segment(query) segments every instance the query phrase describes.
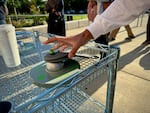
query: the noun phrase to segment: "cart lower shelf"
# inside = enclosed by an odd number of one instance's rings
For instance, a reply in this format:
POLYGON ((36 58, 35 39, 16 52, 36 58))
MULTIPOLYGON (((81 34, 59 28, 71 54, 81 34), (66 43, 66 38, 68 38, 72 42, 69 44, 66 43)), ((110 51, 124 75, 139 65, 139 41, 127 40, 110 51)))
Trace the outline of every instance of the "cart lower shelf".
POLYGON ((104 113, 105 109, 105 106, 98 101, 94 99, 90 96, 81 90, 80 90, 77 88, 73 88, 72 90, 68 92, 64 95, 63 95, 53 103, 47 103, 47 105, 43 107, 37 111, 35 112, 38 113, 104 113))

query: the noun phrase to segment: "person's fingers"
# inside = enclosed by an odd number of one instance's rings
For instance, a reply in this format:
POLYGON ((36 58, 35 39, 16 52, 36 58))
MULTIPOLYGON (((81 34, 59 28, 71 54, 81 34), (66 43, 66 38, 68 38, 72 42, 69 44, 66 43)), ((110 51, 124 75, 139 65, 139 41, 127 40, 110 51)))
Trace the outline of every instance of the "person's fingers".
POLYGON ((64 46, 64 45, 65 44, 60 42, 56 44, 52 49, 56 50, 57 49, 64 46))
POLYGON ((76 53, 79 48, 80 47, 73 47, 75 48, 71 48, 73 49, 69 52, 68 57, 69 58, 70 58, 74 57, 76 53))
POLYGON ((55 50, 59 49, 59 45, 57 43, 55 46, 50 49, 55 50))
POLYGON ((47 40, 42 43, 45 44, 51 43, 57 41, 57 38, 55 37, 51 37, 53 38, 50 38, 47 40))
POLYGON ((68 49, 68 45, 63 45, 65 46, 62 46, 60 50, 61 52, 65 50, 67 47, 68 49))
POLYGON ((75 55, 77 51, 82 45, 86 44, 89 40, 93 39, 93 37, 91 33, 87 30, 85 30, 85 31, 81 33, 74 36, 66 37, 55 37, 51 38, 43 43, 46 44, 55 42, 58 42, 54 44, 56 45, 51 49, 57 50, 55 49, 61 49, 62 51, 67 48, 70 47, 71 47, 71 51, 69 52, 68 57, 71 58, 75 55))

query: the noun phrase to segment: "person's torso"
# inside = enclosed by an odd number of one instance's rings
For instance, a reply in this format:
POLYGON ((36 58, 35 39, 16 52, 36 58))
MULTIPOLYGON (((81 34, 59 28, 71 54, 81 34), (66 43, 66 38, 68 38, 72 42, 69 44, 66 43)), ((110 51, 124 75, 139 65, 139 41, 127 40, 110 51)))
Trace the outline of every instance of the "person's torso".
POLYGON ((6 4, 7 0, 0 0, 0 6, 4 6, 2 5, 6 4))
POLYGON ((4 6, 1 5, 0 8, 0 20, 6 19, 5 18, 5 11, 4 12, 5 8, 4 10, 4 6))
POLYGON ((47 3, 49 8, 48 8, 49 10, 50 8, 49 13, 51 13, 51 9, 55 9, 57 12, 63 12, 64 6, 63 0, 48 0, 48 2, 47 3))
POLYGON ((99 12, 101 13, 105 11, 103 10, 107 10, 105 9, 115 0, 100 0, 100 5, 99 12))

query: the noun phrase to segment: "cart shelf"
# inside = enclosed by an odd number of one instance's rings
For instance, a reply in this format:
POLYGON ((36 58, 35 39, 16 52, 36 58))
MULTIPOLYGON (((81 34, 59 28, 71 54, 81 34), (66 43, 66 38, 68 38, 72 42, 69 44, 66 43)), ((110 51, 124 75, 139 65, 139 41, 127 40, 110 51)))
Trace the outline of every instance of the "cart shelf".
MULTIPOLYGON (((45 87, 41 87, 33 83, 32 79, 30 77, 30 69, 39 64, 43 63, 43 57, 48 49, 44 47, 42 48, 43 45, 40 45, 39 40, 39 36, 49 36, 49 35, 42 33, 36 31, 35 39, 37 44, 36 49, 37 51, 31 54, 28 54, 21 57, 22 62, 21 66, 11 69, 7 68, 1 60, 0 64, 2 68, 0 71, 0 102, 5 100, 13 102, 13 112, 22 113, 80 113, 112 113, 115 84, 116 75, 119 56, 119 48, 106 46, 90 42, 79 50, 76 55, 73 59, 78 61, 81 67, 78 73, 76 73, 64 80, 57 84, 51 86, 45 87), (92 98, 82 90, 86 87, 86 85, 91 83, 99 77, 103 75, 108 76, 108 83, 106 103, 105 106, 96 100, 92 98)), ((51 47, 51 45, 48 46, 51 47)))

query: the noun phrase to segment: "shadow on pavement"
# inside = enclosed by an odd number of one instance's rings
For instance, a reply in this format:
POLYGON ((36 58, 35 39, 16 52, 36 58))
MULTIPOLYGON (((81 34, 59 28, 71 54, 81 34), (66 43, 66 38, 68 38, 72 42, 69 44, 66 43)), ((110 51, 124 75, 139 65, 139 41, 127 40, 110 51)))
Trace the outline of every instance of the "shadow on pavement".
MULTIPOLYGON (((124 68, 125 66, 129 64, 134 60, 142 55, 147 53, 149 51, 149 47, 148 47, 145 49, 144 50, 145 46, 143 45, 140 46, 136 48, 130 52, 126 54, 125 55, 120 57, 120 61, 118 70, 120 70, 124 68)), ((142 63, 142 67, 145 67, 143 61, 142 63)))
MULTIPOLYGON (((141 56, 144 56, 139 60, 139 64, 136 65, 141 65, 139 66, 143 67, 144 70, 150 70, 150 62, 149 64, 150 56, 150 48, 149 46, 141 45, 140 46, 120 57, 120 60, 118 70, 122 70, 125 66, 131 63, 136 59, 141 56)), ((135 36, 137 37, 131 40, 124 40, 117 43, 113 43, 112 45, 116 45, 120 46, 119 45, 127 43, 133 40, 146 33, 147 32, 142 32, 138 34, 135 36)), ((130 73, 131 74, 134 76, 136 76, 143 79, 147 80, 149 80, 144 77, 140 77, 143 75, 139 76, 135 75, 134 74, 130 73)))
POLYGON ((150 61, 149 63, 150 57, 150 47, 148 47, 144 50, 142 50, 146 52, 144 53, 148 53, 141 58, 139 63, 141 67, 142 66, 144 69, 145 70, 150 70, 150 61))
MULTIPOLYGON (((134 36, 136 37, 133 39, 126 39, 122 41, 116 43, 110 44, 113 45, 119 45, 127 43, 132 41, 133 40, 146 33, 147 32, 144 32, 140 33, 134 36)), ((127 36, 126 38, 128 38, 127 36)))

